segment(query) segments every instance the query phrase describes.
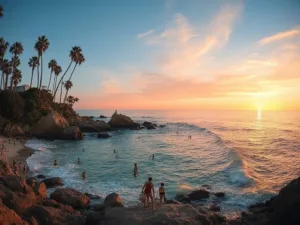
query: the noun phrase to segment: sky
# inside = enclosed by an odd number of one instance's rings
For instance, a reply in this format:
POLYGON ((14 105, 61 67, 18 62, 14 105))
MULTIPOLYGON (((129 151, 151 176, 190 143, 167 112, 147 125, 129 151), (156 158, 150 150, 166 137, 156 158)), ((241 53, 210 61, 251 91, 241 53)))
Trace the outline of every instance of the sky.
MULTIPOLYGON (((140 0, 71 0, 42 0, 0 0, 0 5, 4 6, 4 16, 0 20, 0 35, 11 44, 18 41, 24 45, 24 53, 20 56, 21 64, 20 69, 23 75, 22 84, 30 84, 31 70, 28 66, 28 59, 37 54, 33 47, 38 37, 45 34, 51 44, 43 56, 44 64, 44 85, 48 84, 50 71, 46 66, 51 59, 56 59, 65 71, 70 61, 69 52, 73 46, 81 46, 86 61, 76 69, 72 79, 74 85, 68 93, 81 99, 75 105, 75 109, 163 110, 300 110, 300 0, 294 0, 140 0)), ((12 57, 7 53, 6 58, 12 57)))

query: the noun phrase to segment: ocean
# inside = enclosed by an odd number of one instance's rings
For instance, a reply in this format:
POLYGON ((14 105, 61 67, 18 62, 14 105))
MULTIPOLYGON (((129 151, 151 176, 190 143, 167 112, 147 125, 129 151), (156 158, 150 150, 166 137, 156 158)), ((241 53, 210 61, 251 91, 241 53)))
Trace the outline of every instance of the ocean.
MULTIPOLYGON (((120 130, 109 132, 113 137, 106 139, 98 139, 95 133, 86 133, 83 141, 63 141, 29 140, 25 145, 38 151, 26 160, 32 171, 37 170, 37 174, 43 174, 48 177, 59 176, 64 180, 65 186, 104 197, 113 191, 119 193, 124 203, 128 206, 136 204, 144 182, 151 176, 157 192, 161 182, 165 183, 166 194, 167 198, 173 198, 177 193, 190 191, 205 185, 211 186, 211 192, 221 191, 226 193, 226 197, 219 202, 222 212, 229 215, 245 209, 251 204, 268 199, 290 181, 300 175, 300 112, 294 111, 119 111, 138 122, 150 121, 154 123, 167 125, 166 127, 153 130, 120 130), (138 163, 139 177, 133 177, 133 169, 134 163, 138 163), (82 171, 86 171, 86 180, 81 179, 82 171), (59 167, 52 167, 55 158, 58 162, 59 167), (81 159, 81 164, 77 165, 77 158, 81 159), (155 157, 154 160, 150 157, 153 153, 155 157), (116 149, 118 157, 113 153, 116 149)), ((110 117, 114 111, 87 111, 77 111, 81 116, 93 116, 98 117, 102 114, 110 117)))

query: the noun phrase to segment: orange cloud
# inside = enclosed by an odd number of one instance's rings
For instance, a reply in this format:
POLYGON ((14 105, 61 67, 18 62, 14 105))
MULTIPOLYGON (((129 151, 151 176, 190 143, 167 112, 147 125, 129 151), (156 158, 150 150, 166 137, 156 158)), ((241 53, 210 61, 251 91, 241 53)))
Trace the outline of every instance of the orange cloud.
POLYGON ((257 42, 261 45, 265 45, 268 44, 285 39, 291 38, 295 36, 300 35, 300 28, 295 28, 290 30, 278 33, 268 37, 266 37, 258 41, 260 42, 257 42))

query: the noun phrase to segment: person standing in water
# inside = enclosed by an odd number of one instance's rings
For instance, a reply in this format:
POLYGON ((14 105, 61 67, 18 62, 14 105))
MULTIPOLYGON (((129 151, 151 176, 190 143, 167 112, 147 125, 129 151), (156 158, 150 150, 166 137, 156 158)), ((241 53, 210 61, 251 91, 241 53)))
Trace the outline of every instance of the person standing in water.
POLYGON ((57 160, 54 161, 54 166, 58 166, 57 160))
POLYGON ((79 157, 77 163, 80 164, 80 159, 79 157))
POLYGON ((162 205, 162 201, 166 202, 165 192, 164 183, 161 183, 161 185, 159 189, 160 204, 161 205, 162 205))
POLYGON ((134 172, 134 177, 138 176, 138 168, 136 162, 134 165, 134 169, 133 174, 134 172))
POLYGON ((86 174, 85 170, 82 174, 82 179, 85 180, 86 178, 86 174))
POLYGON ((152 156, 152 160, 154 160, 154 153, 152 156))
POLYGON ((152 182, 152 177, 149 177, 147 183, 146 181, 142 189, 142 192, 145 194, 146 200, 144 203, 144 207, 146 208, 146 203, 148 208, 149 206, 149 199, 151 199, 152 210, 153 208, 154 202, 153 204, 155 194, 154 190, 154 186, 152 182))

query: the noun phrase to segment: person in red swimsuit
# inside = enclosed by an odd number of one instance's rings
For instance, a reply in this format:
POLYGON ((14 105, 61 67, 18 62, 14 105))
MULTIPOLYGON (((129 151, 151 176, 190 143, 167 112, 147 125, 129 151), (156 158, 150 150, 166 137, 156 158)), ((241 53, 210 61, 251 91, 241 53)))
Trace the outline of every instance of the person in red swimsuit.
POLYGON ((146 181, 143 187, 142 191, 145 195, 146 199, 146 201, 144 201, 144 206, 146 209, 146 204, 147 202, 147 207, 149 207, 149 197, 151 200, 152 210, 153 208, 153 204, 155 192, 154 191, 154 186, 152 182, 152 177, 149 177, 147 183, 146 181))

